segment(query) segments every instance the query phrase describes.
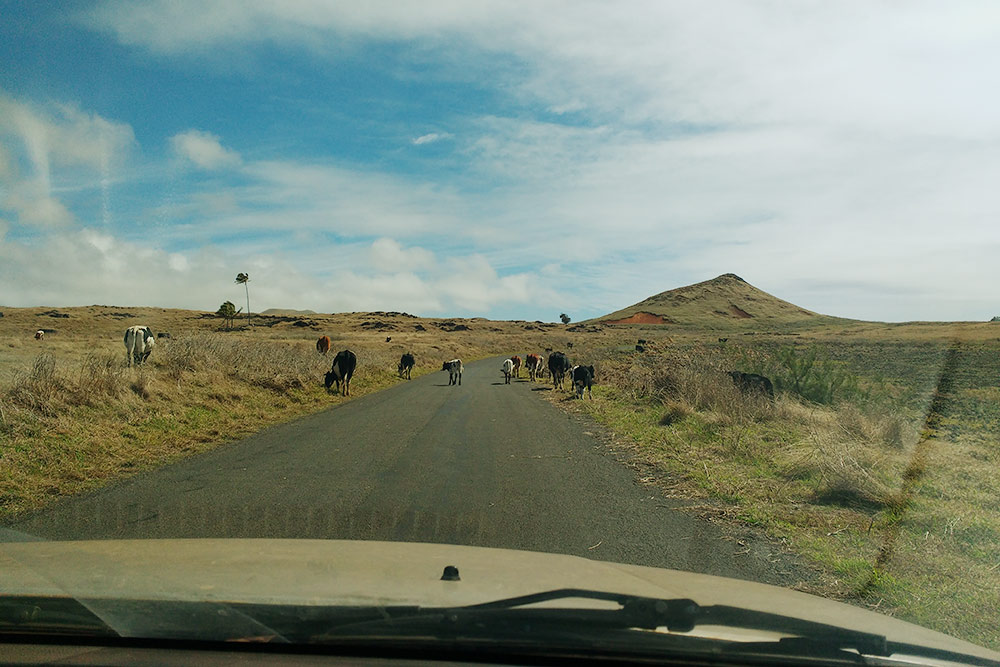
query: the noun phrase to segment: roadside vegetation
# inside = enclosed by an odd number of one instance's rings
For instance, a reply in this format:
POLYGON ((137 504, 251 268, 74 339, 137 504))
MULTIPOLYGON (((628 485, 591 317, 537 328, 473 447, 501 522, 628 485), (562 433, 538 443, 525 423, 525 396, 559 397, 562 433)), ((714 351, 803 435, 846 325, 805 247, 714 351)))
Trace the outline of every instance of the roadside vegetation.
POLYGON ((821 573, 818 581, 806 585, 806 590, 862 604, 996 649, 1000 646, 1000 480, 995 472, 1000 458, 1000 391, 994 378, 1000 377, 1000 346, 983 343, 888 344, 867 342, 844 345, 648 345, 645 353, 608 351, 598 361, 595 400, 573 402, 631 442, 632 457, 657 471, 651 480, 668 494, 695 500, 694 509, 711 517, 760 527, 811 563, 821 573), (764 374, 775 383, 776 399, 740 393, 725 371, 732 369, 764 374))

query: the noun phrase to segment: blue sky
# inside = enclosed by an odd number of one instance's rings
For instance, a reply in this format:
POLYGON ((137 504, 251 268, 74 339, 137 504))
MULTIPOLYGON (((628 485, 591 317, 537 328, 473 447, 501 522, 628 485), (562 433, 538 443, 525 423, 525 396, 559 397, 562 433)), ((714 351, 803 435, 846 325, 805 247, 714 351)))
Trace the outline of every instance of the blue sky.
POLYGON ((606 313, 666 289, 733 272, 766 291, 817 311, 869 320, 986 319, 1000 311, 996 290, 1000 244, 1000 72, 1000 10, 993 3, 648 2, 371 2, 367 3, 167 0, 150 2, 0 3, 0 303, 7 306, 108 304, 211 308, 239 296, 235 273, 249 272, 254 309, 403 310, 417 314, 552 320, 565 311, 578 320, 606 313))

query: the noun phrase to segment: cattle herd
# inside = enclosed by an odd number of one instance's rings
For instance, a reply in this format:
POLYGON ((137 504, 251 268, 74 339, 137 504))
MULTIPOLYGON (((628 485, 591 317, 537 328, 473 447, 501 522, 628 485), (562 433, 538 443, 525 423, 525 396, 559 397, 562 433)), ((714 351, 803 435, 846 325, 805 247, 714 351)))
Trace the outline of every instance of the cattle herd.
MULTIPOLYGON (((532 383, 543 377, 547 367, 554 389, 563 389, 567 378, 577 398, 583 398, 585 394, 592 398, 592 387, 595 381, 595 369, 593 365, 572 365, 566 353, 545 348, 549 355, 546 364, 542 355, 535 353, 526 354, 523 361, 517 354, 503 361, 501 368, 505 384, 510 384, 513 378, 520 378, 520 370, 523 364, 532 383)), ((149 358, 157 338, 149 327, 144 325, 137 325, 126 328, 124 339, 127 366, 143 364, 149 358)), ((357 366, 357 356, 353 351, 344 349, 335 355, 330 371, 325 374, 324 383, 328 391, 336 384, 336 390, 345 396, 350 396, 350 381, 357 366)), ((727 372, 736 387, 746 394, 761 394, 774 399, 774 389, 771 380, 758 374, 735 371, 727 372)), ((463 364, 459 358, 443 362, 441 370, 449 372, 449 386, 462 384, 463 364)), ((414 355, 408 352, 401 356, 397 369, 400 378, 411 379, 411 372, 415 365, 414 355)), ((331 339, 324 335, 316 341, 316 350, 325 356, 330 350, 331 339)), ((640 339, 636 345, 636 351, 643 352, 648 341, 640 339)), ((35 332, 35 340, 42 340, 45 331, 39 330, 35 332)), ((169 338, 169 334, 161 333, 158 337, 169 338)))

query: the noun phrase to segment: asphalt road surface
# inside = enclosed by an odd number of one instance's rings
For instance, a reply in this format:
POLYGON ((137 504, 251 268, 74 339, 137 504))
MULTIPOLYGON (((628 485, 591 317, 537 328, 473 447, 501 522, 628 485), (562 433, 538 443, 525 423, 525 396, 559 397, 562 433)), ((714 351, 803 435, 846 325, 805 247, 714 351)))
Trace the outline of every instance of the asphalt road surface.
POLYGON ((765 542, 736 538, 714 525, 685 512, 637 479, 637 473, 616 459, 587 423, 540 399, 551 385, 523 380, 504 385, 498 358, 466 365, 462 386, 447 386, 447 372, 434 373, 261 432, 249 438, 115 484, 100 491, 60 501, 47 510, 19 518, 9 528, 46 539, 224 537, 324 538, 435 542, 557 552, 605 560, 710 573, 776 583, 790 582, 789 566, 765 542))

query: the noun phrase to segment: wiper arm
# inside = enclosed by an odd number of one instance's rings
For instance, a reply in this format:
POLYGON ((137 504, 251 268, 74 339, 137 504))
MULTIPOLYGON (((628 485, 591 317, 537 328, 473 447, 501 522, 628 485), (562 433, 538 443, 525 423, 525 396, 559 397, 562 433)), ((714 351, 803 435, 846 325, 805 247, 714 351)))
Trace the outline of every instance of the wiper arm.
MULTIPOLYGON (((836 654, 849 659, 864 656, 888 657, 897 654, 953 661, 976 665, 998 665, 994 661, 952 651, 890 641, 884 636, 769 612, 724 605, 701 606, 691 599, 664 599, 606 592, 596 590, 567 588, 459 607, 387 608, 385 618, 358 623, 339 624, 324 634, 326 638, 336 638, 367 630, 412 632, 415 628, 441 636, 453 636, 467 633, 511 630, 540 632, 557 630, 574 634, 636 630, 652 630, 665 627, 672 633, 686 633, 699 626, 717 626, 771 632, 790 636, 771 642, 722 641, 722 649, 805 655, 836 654), (610 601, 620 605, 619 609, 521 608, 539 603, 573 598, 610 601)), ((678 635, 643 633, 650 638, 678 638, 678 635)))

